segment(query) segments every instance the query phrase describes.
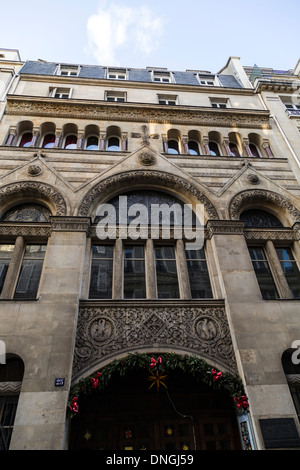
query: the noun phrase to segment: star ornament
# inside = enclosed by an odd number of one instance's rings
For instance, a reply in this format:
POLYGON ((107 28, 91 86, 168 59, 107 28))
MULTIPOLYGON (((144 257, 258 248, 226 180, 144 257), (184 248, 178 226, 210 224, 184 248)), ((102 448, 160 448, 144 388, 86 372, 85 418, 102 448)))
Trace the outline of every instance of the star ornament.
POLYGON ((159 391, 159 387, 162 386, 166 388, 167 388, 164 382, 164 378, 165 380, 167 376, 165 375, 161 375, 157 369, 155 372, 151 372, 151 374, 148 378, 149 381, 152 381, 152 383, 149 388, 149 391, 156 383, 157 391, 159 391))

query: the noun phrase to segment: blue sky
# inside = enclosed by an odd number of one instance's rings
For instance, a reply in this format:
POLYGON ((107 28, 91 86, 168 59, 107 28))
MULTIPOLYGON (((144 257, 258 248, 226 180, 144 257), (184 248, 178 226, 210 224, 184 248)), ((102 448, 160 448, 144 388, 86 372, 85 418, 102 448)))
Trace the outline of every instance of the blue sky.
POLYGON ((143 68, 147 66, 166 67, 171 70, 197 69, 218 72, 226 63, 230 56, 239 56, 243 65, 254 65, 284 69, 293 69, 300 57, 299 32, 300 0, 291 0, 286 4, 277 0, 223 0, 84 0, 15 0, 11 2, 4 1, 1 9, 0 48, 19 49, 22 60, 34 60, 41 59, 49 61, 82 64, 114 65, 143 68))

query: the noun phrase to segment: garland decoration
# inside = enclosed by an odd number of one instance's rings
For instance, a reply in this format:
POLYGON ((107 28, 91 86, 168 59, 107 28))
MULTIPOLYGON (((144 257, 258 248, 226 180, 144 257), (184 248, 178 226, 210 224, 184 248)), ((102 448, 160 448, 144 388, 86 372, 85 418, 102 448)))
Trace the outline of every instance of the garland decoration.
POLYGON ((165 353, 156 359, 147 353, 132 353, 127 356, 113 361, 101 369, 101 371, 79 381, 71 387, 69 396, 68 409, 72 416, 78 414, 78 407, 77 400, 80 400, 80 396, 89 395, 105 388, 116 377, 124 377, 128 373, 134 371, 146 371, 150 369, 150 375, 147 380, 152 380, 151 389, 155 384, 158 392, 160 385, 167 388, 164 381, 171 372, 179 371, 190 374, 196 381, 201 381, 220 390, 226 390, 233 399, 237 406, 238 410, 245 412, 249 407, 242 382, 240 377, 227 372, 217 371, 213 368, 204 360, 194 356, 188 355, 181 355, 174 353, 165 353))

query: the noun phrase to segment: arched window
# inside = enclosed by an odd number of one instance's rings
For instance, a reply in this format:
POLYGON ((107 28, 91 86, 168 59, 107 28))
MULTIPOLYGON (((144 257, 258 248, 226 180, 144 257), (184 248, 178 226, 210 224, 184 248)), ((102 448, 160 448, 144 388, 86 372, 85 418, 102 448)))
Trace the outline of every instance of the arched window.
POLYGON ((245 227, 261 227, 265 228, 272 227, 283 227, 283 224, 272 214, 266 211, 261 210, 257 209, 251 209, 243 212, 240 216, 240 220, 245 222, 245 227))
POLYGON ((230 142, 229 144, 229 148, 232 156, 240 157, 240 153, 238 147, 235 143, 230 142))
POLYGON ((98 150, 99 148, 99 140, 97 136, 90 136, 87 138, 86 145, 86 150, 98 150))
POLYGON ((49 217, 52 213, 47 208, 41 205, 37 204, 21 204, 23 205, 16 206, 7 211, 0 219, 2 221, 27 222, 49 222, 49 217))
POLYGON ((180 243, 172 234, 167 240, 152 235, 157 226, 158 232, 173 227, 178 229, 196 224, 195 215, 189 206, 185 206, 183 202, 173 195, 159 191, 145 190, 137 190, 116 196, 105 204, 105 212, 94 218, 98 228, 103 220, 103 227, 107 222, 108 215, 114 219, 117 224, 126 225, 130 228, 138 226, 142 231, 145 227, 142 238, 129 235, 114 251, 114 242, 104 244, 95 243, 92 250, 92 261, 89 297, 94 299, 99 298, 112 298, 112 291, 119 298, 129 299, 136 298, 207 298, 212 297, 212 293, 204 249, 185 250, 184 243, 180 243), (115 263, 119 263, 118 272, 122 277, 122 281, 118 280, 114 275, 115 263), (185 286, 181 286, 181 279, 190 279, 185 286), (149 226, 151 231, 151 238, 149 234, 149 226), (181 270, 185 270, 184 276, 181 270), (182 261, 186 258, 186 263, 182 261))
POLYGON ((31 132, 27 132, 23 134, 20 141, 19 147, 29 147, 32 141, 33 134, 31 132))
POLYGON ((188 143, 189 154, 192 155, 199 155, 199 146, 197 142, 195 141, 190 140, 188 143))
POLYGON ((109 137, 107 144, 107 150, 110 151, 120 151, 120 141, 119 137, 111 136, 113 137, 109 137))
POLYGON ((261 156, 257 146, 255 144, 251 143, 250 142, 249 147, 250 151, 252 156, 258 158, 262 157, 261 156))
POLYGON ((75 135, 68 135, 65 140, 65 144, 64 148, 67 149, 76 149, 77 145, 77 136, 75 135))
POLYGON ((168 153, 171 154, 179 154, 179 149, 178 142, 175 140, 168 140, 168 153))
POLYGON ((53 134, 48 134, 44 136, 43 143, 42 148, 53 148, 55 144, 56 136, 53 134))
POLYGON ((218 144, 216 142, 212 141, 210 141, 208 145, 209 147, 210 155, 215 156, 221 156, 218 144))

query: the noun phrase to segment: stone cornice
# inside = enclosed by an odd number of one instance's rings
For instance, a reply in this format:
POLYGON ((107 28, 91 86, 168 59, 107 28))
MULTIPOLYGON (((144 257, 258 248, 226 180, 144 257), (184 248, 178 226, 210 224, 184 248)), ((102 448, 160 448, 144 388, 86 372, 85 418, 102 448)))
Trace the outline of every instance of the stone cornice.
POLYGON ((206 107, 182 106, 178 105, 174 106, 164 106, 156 104, 126 103, 120 103, 116 104, 111 102, 69 99, 71 100, 62 100, 50 98, 40 98, 21 96, 11 96, 7 98, 5 114, 9 115, 28 116, 51 117, 97 120, 112 120, 122 122, 165 123, 189 125, 201 125, 223 127, 231 127, 265 129, 269 128, 269 111, 261 110, 250 110, 230 108, 222 109, 206 107))

